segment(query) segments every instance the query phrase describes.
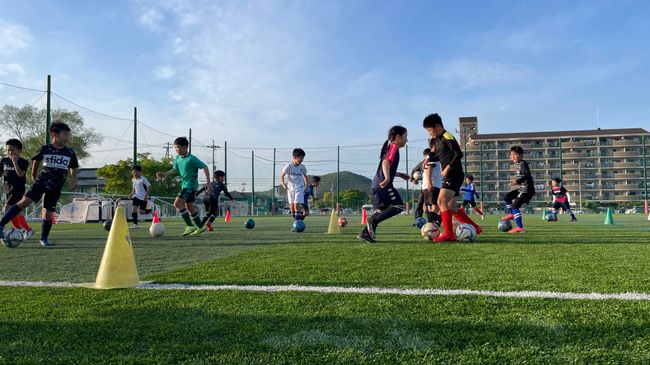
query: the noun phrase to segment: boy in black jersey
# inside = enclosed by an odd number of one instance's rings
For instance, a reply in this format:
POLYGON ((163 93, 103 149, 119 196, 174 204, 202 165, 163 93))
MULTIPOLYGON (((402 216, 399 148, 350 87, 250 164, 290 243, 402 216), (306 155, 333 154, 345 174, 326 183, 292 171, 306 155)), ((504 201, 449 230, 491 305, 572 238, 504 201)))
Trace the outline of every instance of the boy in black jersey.
MULTIPOLYGON (((17 139, 9 139, 6 143, 6 149, 8 156, 0 160, 0 173, 3 177, 4 183, 4 191, 6 199, 4 210, 5 212, 13 205, 19 202, 25 194, 26 174, 30 163, 25 159, 21 157, 23 145, 21 141, 17 139)), ((31 238, 35 233, 28 224, 24 215, 20 214, 11 220, 14 227, 23 230, 25 239, 31 238)))
POLYGON ((534 196, 535 190, 532 175, 527 162, 523 160, 524 151, 521 146, 514 146, 510 148, 510 158, 516 166, 515 175, 508 185, 516 188, 505 195, 504 199, 506 206, 510 213, 501 219, 504 221, 514 219, 516 223, 516 227, 507 232, 512 234, 525 233, 522 216, 520 209, 523 205, 529 203, 534 196))
POLYGON ((207 191, 207 189, 207 186, 202 187, 197 193, 197 195, 206 191, 206 195, 205 199, 207 210, 206 216, 203 219, 203 223, 208 229, 208 231, 213 231, 212 223, 213 223, 219 213, 219 197, 222 192, 232 201, 233 197, 229 192, 225 184, 225 172, 221 170, 217 170, 214 174, 214 178, 212 182, 212 187, 211 191, 207 191))
POLYGON ((445 232, 435 239, 436 242, 455 241, 456 237, 453 227, 453 218, 455 217, 460 223, 473 225, 478 235, 483 231, 464 211, 456 209, 456 198, 459 194, 462 185, 464 180, 464 174, 461 161, 463 155, 459 145, 452 134, 445 130, 441 117, 437 114, 430 114, 423 121, 423 126, 434 140, 435 147, 434 148, 440 162, 442 170, 442 187, 438 199, 438 205, 441 211, 442 221, 445 232))
POLYGON ((42 146, 32 160, 32 177, 34 182, 31 188, 18 203, 12 206, 5 214, 0 221, 0 238, 4 238, 3 227, 12 219, 17 216, 20 212, 31 204, 43 198, 42 209, 42 229, 40 242, 43 247, 51 247, 48 237, 52 226, 52 215, 55 209, 68 174, 72 176, 71 189, 76 188, 77 178, 77 170, 79 166, 77 156, 74 150, 65 146, 71 141, 71 131, 68 125, 60 121, 56 121, 51 124, 49 131, 52 140, 51 144, 42 146), (41 161, 43 162, 43 171, 37 176, 41 161))

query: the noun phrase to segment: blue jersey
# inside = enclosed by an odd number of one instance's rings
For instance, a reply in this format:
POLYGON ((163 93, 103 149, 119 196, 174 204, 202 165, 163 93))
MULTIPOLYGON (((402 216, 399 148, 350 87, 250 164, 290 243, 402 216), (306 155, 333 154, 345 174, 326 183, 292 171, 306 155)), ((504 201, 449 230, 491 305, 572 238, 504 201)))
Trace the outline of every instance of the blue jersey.
POLYGON ((476 196, 478 199, 479 195, 476 191, 474 185, 474 183, 469 183, 471 184, 466 184, 466 186, 460 190, 464 192, 464 197, 463 199, 467 201, 474 201, 476 196))

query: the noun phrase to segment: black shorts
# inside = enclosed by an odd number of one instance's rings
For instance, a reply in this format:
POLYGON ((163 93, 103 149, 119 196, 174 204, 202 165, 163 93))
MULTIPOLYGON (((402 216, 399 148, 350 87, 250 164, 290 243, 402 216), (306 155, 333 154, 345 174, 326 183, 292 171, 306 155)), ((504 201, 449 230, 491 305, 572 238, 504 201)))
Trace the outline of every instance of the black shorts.
POLYGON ((476 207, 476 202, 473 200, 463 200, 462 205, 463 207, 469 205, 473 208, 476 207))
POLYGON ((401 197, 398 192, 393 186, 388 186, 390 187, 376 189, 372 189, 373 199, 373 209, 384 210, 392 206, 402 209, 404 208, 404 203, 401 197))
POLYGON ((22 199, 25 194, 26 190, 23 184, 22 188, 20 187, 10 187, 8 191, 6 193, 6 200, 5 204, 9 206, 15 205, 16 204, 22 199))
POLYGON ((46 185, 38 180, 32 185, 31 189, 24 195, 24 196, 37 203, 42 197, 43 199, 42 207, 52 212, 56 210, 56 204, 57 204, 61 194, 62 186, 54 188, 46 186, 46 185))
POLYGON ((189 189, 185 188, 181 190, 177 196, 182 199, 187 203, 194 203, 196 200, 197 191, 193 189, 189 189))
POLYGON ((133 207, 136 207, 140 209, 141 210, 146 210, 148 202, 135 197, 132 198, 132 203, 133 207))
POLYGON ((568 201, 562 202, 558 202, 556 201, 553 206, 554 209, 557 210, 562 209, 566 212, 570 211, 571 209, 570 205, 568 201))
POLYGON ((529 203, 532 199, 534 197, 534 193, 523 193, 518 190, 513 190, 508 193, 504 196, 504 200, 512 201, 511 207, 515 209, 519 209, 525 204, 529 203))
POLYGON ((442 185, 442 189, 446 189, 454 191, 454 196, 458 196, 461 188, 464 182, 464 174, 462 171, 458 172, 451 171, 447 177, 443 177, 442 185))
POLYGON ((217 199, 206 199, 208 200, 204 200, 204 205, 205 203, 206 210, 209 215, 218 215, 219 209, 219 200, 217 199))

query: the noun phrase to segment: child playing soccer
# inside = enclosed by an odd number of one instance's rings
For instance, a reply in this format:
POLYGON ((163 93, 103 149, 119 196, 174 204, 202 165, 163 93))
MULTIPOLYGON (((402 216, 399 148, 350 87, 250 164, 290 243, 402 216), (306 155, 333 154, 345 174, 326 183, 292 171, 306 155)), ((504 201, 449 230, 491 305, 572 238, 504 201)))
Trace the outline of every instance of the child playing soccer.
POLYGON ((208 192, 207 185, 201 188, 197 193, 197 195, 205 191, 206 191, 206 196, 204 202, 207 202, 206 207, 206 215, 203 219, 202 223, 207 227, 208 231, 212 232, 213 230, 212 224, 219 214, 219 197, 222 192, 232 201, 233 197, 229 192, 225 184, 225 171, 217 170, 214 174, 214 178, 211 184, 212 186, 211 191, 208 192))
POLYGON ((311 197, 313 203, 318 200, 314 189, 320 185, 321 178, 318 176, 313 176, 310 184, 308 184, 306 188, 304 193, 303 206, 303 214, 305 217, 309 215, 309 198, 311 197))
POLYGON ((198 170, 203 168, 206 178, 206 189, 209 193, 212 188, 210 177, 210 172, 207 166, 195 156, 189 153, 189 142, 187 138, 183 137, 179 137, 174 142, 174 148, 177 154, 174 160, 172 168, 168 171, 164 172, 158 172, 156 175, 158 179, 163 179, 173 174, 178 173, 181 178, 181 189, 173 204, 187 225, 182 236, 192 235, 197 236, 206 231, 198 212, 194 206, 198 188, 198 170))
POLYGON ((436 242, 455 241, 456 237, 453 227, 453 216, 461 223, 473 225, 478 235, 482 232, 482 228, 472 221, 463 210, 456 210, 456 198, 459 194, 464 178, 464 174, 461 161, 463 155, 459 145, 452 134, 446 131, 443 125, 441 117, 437 114, 430 114, 423 121, 423 126, 434 140, 435 151, 439 159, 442 170, 442 187, 439 195, 438 202, 441 212, 444 233, 435 239, 436 242))
POLYGON ((567 212, 570 214, 571 218, 570 222, 576 222, 577 219, 570 205, 570 199, 569 195, 567 191, 564 187, 560 185, 561 179, 557 178, 553 178, 551 182, 552 187, 553 199, 553 206, 556 216, 559 212, 560 208, 565 212, 567 212))
POLYGON ((138 213, 147 214, 151 213, 152 209, 147 209, 147 205, 149 197, 149 193, 152 187, 148 179, 141 174, 142 168, 138 164, 132 167, 132 190, 130 194, 132 201, 132 216, 133 224, 132 229, 139 229, 138 222, 138 213))
POLYGON ((280 185, 287 191, 290 208, 294 220, 303 220, 302 210, 302 206, 304 203, 305 186, 307 185, 307 172, 306 168, 302 163, 305 156, 305 151, 299 148, 294 149, 292 155, 294 159, 284 167, 280 175, 280 185))
POLYGON ((504 199, 507 209, 510 213, 502 218, 503 221, 514 219, 516 223, 516 227, 507 232, 511 234, 525 233, 522 216, 520 209, 523 205, 529 203, 535 194, 535 190, 532 175, 527 162, 523 160, 524 149, 520 146, 514 146, 510 148, 510 159, 516 166, 515 175, 508 185, 516 188, 505 195, 504 199))
MULTIPOLYGON (((13 205, 19 202, 23 197, 25 193, 26 174, 29 164, 27 160, 21 157, 22 153, 22 142, 17 139, 9 139, 6 143, 6 149, 8 156, 0 160, 0 173, 3 177, 4 183, 5 197, 6 197, 4 210, 5 212, 13 205)), ((35 233, 32 228, 28 225, 25 215, 19 214, 11 220, 14 227, 23 230, 25 239, 31 238, 35 233)))
POLYGON ((43 247, 49 247, 53 245, 49 240, 49 234, 52 227, 52 216, 54 212, 69 171, 72 177, 71 189, 75 188, 77 180, 77 170, 79 166, 77 156, 74 150, 66 146, 71 141, 71 131, 68 125, 60 121, 54 121, 50 126, 49 131, 52 143, 41 147, 37 153, 32 159, 32 177, 34 182, 31 188, 18 203, 10 207, 0 221, 0 238, 4 238, 3 228, 10 221, 31 204, 43 198, 42 211, 42 229, 40 242, 43 247), (43 161, 43 171, 37 176, 41 161, 43 161))
POLYGON ((482 220, 484 219, 484 214, 477 206, 475 199, 480 197, 475 188, 474 183, 474 178, 472 175, 468 175, 465 180, 466 186, 460 190, 464 192, 464 199, 462 203, 462 207, 465 211, 467 206, 472 207, 474 211, 480 215, 482 220))
POLYGON ((394 178, 397 176, 405 180, 409 181, 409 176, 403 173, 397 172, 398 165, 400 159, 399 148, 404 147, 407 142, 407 129, 400 126, 394 126, 389 131, 388 138, 383 145, 380 154, 380 162, 375 175, 372 181, 373 206, 374 212, 367 220, 366 226, 357 236, 358 239, 371 243, 376 242, 375 237, 377 227, 381 222, 401 213, 405 209, 404 204, 398 192, 393 185, 394 178))

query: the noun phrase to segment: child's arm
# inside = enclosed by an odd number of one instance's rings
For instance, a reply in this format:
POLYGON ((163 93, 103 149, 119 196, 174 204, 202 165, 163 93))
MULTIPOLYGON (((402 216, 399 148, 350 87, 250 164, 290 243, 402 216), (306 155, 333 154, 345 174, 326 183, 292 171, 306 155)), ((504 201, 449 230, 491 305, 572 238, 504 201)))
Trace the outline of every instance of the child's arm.
POLYGON ((203 168, 204 174, 205 172, 206 182, 206 189, 208 192, 212 191, 212 186, 210 176, 210 171, 208 167, 207 166, 203 168))
POLYGON ((34 160, 32 163, 32 174, 31 172, 32 181, 36 180, 38 175, 38 171, 40 167, 40 161, 34 160))
POLYGON ((132 199, 135 194, 135 187, 132 186, 132 189, 130 193, 130 196, 132 199))
POLYGON ((390 169, 391 161, 384 159, 382 162, 382 171, 384 176, 384 180, 380 183, 380 187, 383 188, 387 187, 390 181, 390 169))
POLYGON ((76 168, 72 168, 74 169, 70 169, 70 174, 72 178, 71 183, 70 185, 71 189, 75 189, 77 185, 77 179, 78 169, 76 168))
POLYGON ((12 161, 14 165, 15 172, 19 177, 23 177, 24 176, 26 172, 20 165, 20 160, 19 158, 15 156, 11 156, 10 158, 12 161))
POLYGON ((308 176, 305 174, 303 174, 303 177, 305 186, 307 186, 309 184, 308 181, 308 176))
POLYGON ((156 173, 156 177, 159 179, 163 179, 176 173, 176 170, 173 168, 169 170, 164 172, 158 172, 156 173))
POLYGON ((146 190, 145 199, 143 200, 147 201, 149 197, 149 195, 152 189, 152 185, 148 180, 146 181, 150 184, 146 185, 146 190))
POLYGON ((286 185, 285 183, 285 179, 286 171, 283 169, 280 175, 280 185, 284 188, 282 189, 288 190, 286 185))

